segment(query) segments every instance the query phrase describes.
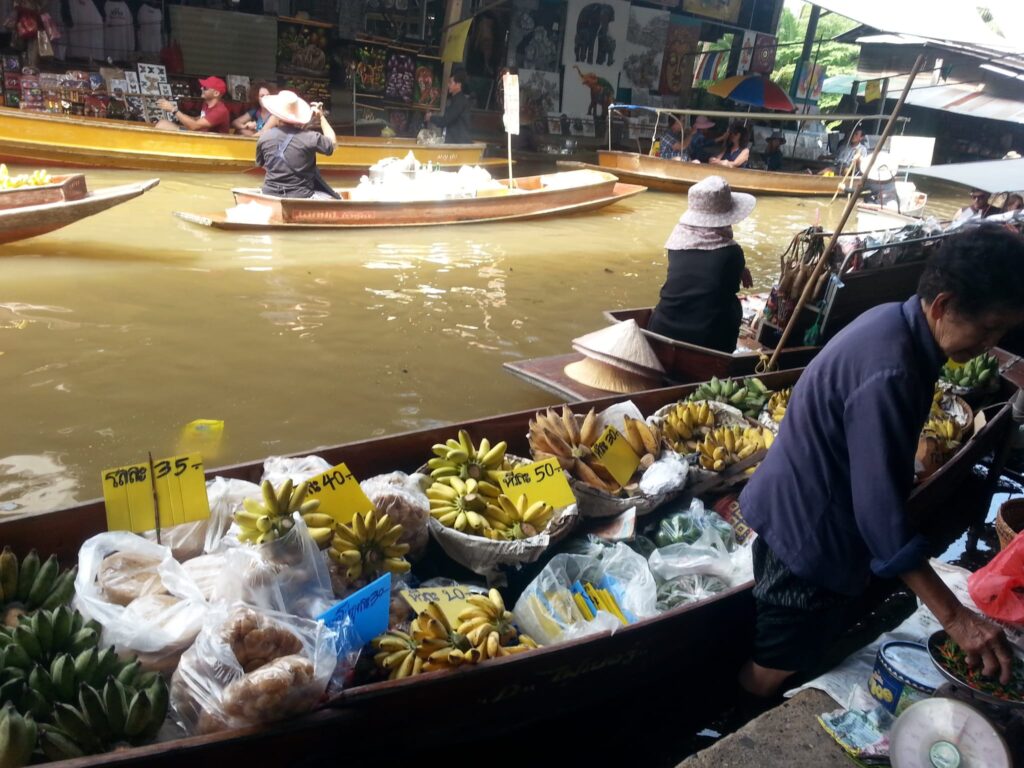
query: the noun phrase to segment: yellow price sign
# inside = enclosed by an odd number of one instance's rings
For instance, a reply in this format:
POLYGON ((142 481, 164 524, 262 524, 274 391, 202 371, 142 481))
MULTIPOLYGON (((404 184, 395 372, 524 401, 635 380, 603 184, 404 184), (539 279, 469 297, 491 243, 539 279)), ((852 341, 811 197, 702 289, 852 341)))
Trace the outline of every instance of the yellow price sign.
POLYGON ((400 591, 400 595, 417 614, 425 610, 429 603, 433 602, 437 603, 453 628, 458 626, 458 616, 461 612, 470 607, 467 597, 478 592, 457 584, 450 586, 444 587, 413 589, 404 589, 400 591))
POLYGON ((157 528, 156 512, 158 504, 160 515, 160 527, 164 528, 209 518, 210 512, 202 458, 199 453, 156 460, 152 464, 152 472, 149 462, 105 470, 101 474, 106 511, 108 530, 125 530, 139 533, 157 528))
POLYGON ((557 459, 550 458, 545 460, 524 465, 507 472, 499 481, 502 491, 515 502, 522 496, 526 495, 530 502, 542 501, 556 508, 568 506, 577 501, 557 459))
POLYGON ((594 444, 592 450, 594 454, 608 470, 619 485, 624 486, 628 484, 640 463, 640 458, 632 449, 626 440, 614 426, 609 425, 594 444))
POLYGON ((346 524, 350 522, 356 514, 361 514, 373 509, 373 504, 360 487, 359 483, 343 462, 309 481, 308 498, 320 499, 320 506, 318 511, 331 515, 337 522, 346 524))

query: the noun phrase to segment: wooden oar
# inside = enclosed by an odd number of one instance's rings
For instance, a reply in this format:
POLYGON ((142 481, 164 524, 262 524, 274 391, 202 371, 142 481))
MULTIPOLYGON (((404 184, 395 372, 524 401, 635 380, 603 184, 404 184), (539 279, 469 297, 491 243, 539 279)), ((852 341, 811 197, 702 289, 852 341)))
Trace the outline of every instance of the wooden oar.
POLYGON ((884 130, 861 175, 857 180, 854 192, 848 199, 838 226, 834 230, 827 246, 815 265, 810 276, 806 282, 793 310, 792 314, 770 359, 767 366, 768 371, 774 370, 780 355, 793 331, 804 306, 810 298, 824 265, 828 262, 840 236, 862 193, 865 183, 879 153, 895 127, 896 122, 917 74, 924 63, 924 56, 919 54, 913 66, 901 95, 887 122, 884 130))

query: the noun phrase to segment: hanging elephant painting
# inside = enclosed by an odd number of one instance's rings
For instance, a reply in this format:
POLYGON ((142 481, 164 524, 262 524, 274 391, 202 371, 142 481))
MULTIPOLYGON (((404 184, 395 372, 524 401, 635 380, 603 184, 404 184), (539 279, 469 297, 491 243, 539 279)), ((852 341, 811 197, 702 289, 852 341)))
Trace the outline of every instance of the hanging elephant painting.
POLYGON ((562 62, 565 67, 561 110, 571 117, 591 116, 599 120, 605 118, 607 105, 614 101, 625 51, 630 9, 629 3, 624 0, 568 0, 562 62))

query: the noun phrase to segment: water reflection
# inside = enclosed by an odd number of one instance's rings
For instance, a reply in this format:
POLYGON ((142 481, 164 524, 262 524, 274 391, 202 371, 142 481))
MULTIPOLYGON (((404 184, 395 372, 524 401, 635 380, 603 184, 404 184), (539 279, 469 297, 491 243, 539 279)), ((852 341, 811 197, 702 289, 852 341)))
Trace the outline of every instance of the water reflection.
POLYGON ((75 493, 79 487, 73 468, 64 465, 57 454, 50 453, 37 455, 14 455, 0 458, 0 514, 18 514, 28 511, 51 509, 69 506, 80 502, 75 493))

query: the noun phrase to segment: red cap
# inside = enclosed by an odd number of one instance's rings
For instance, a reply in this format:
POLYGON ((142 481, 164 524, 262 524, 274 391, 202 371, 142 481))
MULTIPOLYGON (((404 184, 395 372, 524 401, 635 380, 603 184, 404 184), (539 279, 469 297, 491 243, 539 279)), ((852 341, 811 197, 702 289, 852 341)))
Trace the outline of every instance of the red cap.
POLYGON ((216 76, 211 76, 204 79, 200 79, 199 83, 202 88, 210 88, 216 90, 223 96, 227 94, 227 86, 224 80, 216 76))

